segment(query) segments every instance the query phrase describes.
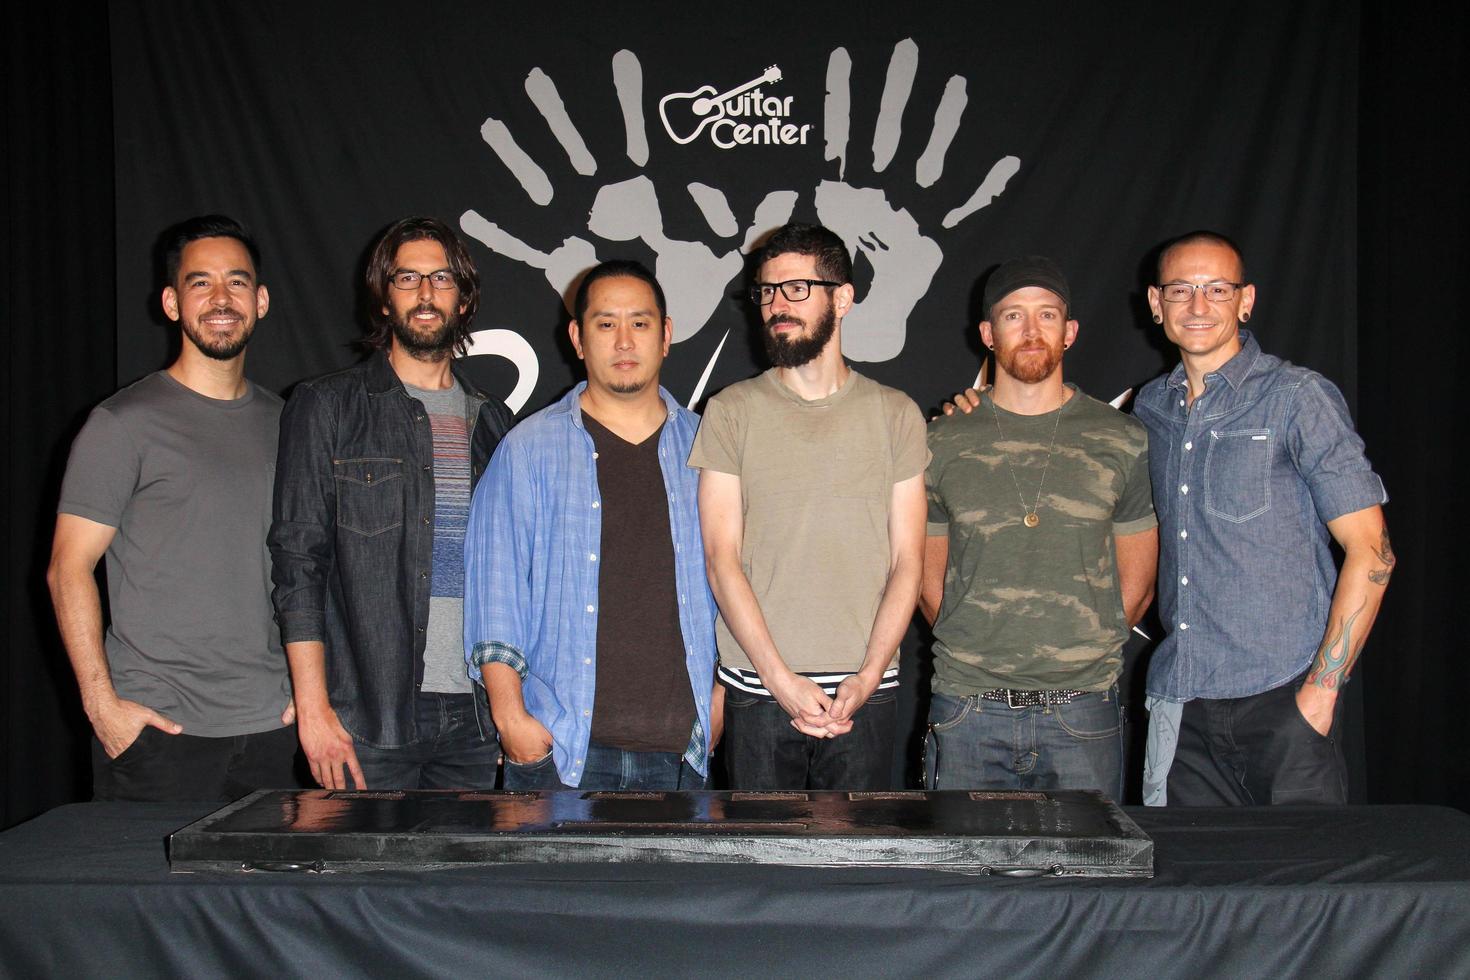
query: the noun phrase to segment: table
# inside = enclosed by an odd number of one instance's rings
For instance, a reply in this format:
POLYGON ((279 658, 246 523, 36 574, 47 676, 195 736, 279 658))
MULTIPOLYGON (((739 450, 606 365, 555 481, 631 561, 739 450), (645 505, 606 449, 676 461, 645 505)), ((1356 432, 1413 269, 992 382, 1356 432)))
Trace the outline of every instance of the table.
POLYGON ((934 871, 705 865, 570 865, 484 866, 437 871, 306 874, 169 873, 165 836, 213 810, 212 806, 88 803, 59 808, 0 835, 0 974, 19 976, 442 976, 455 972, 518 976, 815 975, 823 977, 1004 975, 1066 977, 1470 976, 1470 815, 1439 807, 1126 810, 1156 842, 1154 879, 993 879, 934 871))

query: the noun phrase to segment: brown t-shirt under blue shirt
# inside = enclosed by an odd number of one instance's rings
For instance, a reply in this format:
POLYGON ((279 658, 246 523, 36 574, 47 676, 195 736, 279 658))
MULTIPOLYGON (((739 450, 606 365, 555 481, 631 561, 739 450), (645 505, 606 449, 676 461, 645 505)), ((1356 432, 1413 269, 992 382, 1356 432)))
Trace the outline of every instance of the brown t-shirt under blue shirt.
POLYGON ((581 417, 596 449, 597 476, 602 513, 595 693, 591 733, 592 742, 626 750, 684 753, 696 716, 680 626, 668 498, 658 454, 661 427, 635 446, 609 430, 584 410, 581 417))

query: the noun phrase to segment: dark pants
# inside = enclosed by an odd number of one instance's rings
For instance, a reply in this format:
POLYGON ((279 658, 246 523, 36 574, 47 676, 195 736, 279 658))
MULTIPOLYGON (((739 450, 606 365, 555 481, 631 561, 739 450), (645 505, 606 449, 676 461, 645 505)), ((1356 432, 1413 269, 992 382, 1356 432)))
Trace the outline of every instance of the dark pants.
POLYGON ((729 690, 725 702, 725 730, 721 747, 732 790, 816 790, 871 791, 891 788, 896 720, 895 696, 892 689, 877 692, 852 716, 853 726, 848 733, 830 738, 817 738, 803 734, 791 726, 791 718, 778 703, 729 690))
MULTIPOLYGON (((585 766, 577 789, 588 791, 653 791, 704 790, 707 782, 679 753, 634 751, 590 742, 585 766)), ((551 752, 542 759, 523 765, 506 760, 504 786, 506 790, 555 790, 571 788, 561 782, 551 752)))
POLYGON ((500 752, 494 729, 484 731, 477 716, 474 698, 482 694, 445 694, 420 692, 416 697, 415 709, 418 740, 410 745, 393 748, 377 748, 358 742, 353 745, 369 789, 494 789, 500 752))
POLYGON ((1346 804, 1346 767, 1339 740, 1343 699, 1339 697, 1330 733, 1323 737, 1306 721, 1295 704, 1296 682, 1273 690, 1237 699, 1198 699, 1184 703, 1178 743, 1167 783, 1168 805, 1190 806, 1320 804, 1346 804))
POLYGON ((96 801, 191 802, 195 801, 230 802, 258 789, 292 789, 300 785, 295 774, 297 739, 295 724, 270 731, 227 737, 204 737, 185 734, 171 735, 151 726, 144 727, 136 740, 115 759, 109 759, 97 738, 92 738, 93 788, 96 801))

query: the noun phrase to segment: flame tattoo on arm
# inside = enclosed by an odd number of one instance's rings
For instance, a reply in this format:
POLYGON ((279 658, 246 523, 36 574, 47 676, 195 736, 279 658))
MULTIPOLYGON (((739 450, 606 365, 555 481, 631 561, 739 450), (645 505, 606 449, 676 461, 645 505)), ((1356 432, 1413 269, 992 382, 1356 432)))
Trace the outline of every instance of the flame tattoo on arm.
POLYGON ((1329 690, 1337 690, 1345 681, 1366 637, 1355 630, 1355 624, 1367 605, 1365 599, 1355 611, 1329 629, 1306 680, 1306 684, 1313 684, 1329 690))

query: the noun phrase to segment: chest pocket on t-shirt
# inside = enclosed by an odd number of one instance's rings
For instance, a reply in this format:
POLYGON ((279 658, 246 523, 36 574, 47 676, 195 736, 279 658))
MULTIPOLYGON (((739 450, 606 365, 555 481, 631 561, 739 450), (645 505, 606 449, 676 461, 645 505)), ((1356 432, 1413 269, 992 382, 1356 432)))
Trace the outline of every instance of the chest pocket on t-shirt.
POLYGON ((401 526, 403 519, 403 464, 401 459, 387 458, 363 458, 333 461, 337 498, 337 522, 339 527, 366 536, 373 536, 401 526))
POLYGON ((1266 512, 1270 507, 1270 473, 1272 440, 1269 428, 1231 431, 1211 431, 1204 478, 1205 506, 1211 515, 1233 522, 1242 523, 1266 512))

